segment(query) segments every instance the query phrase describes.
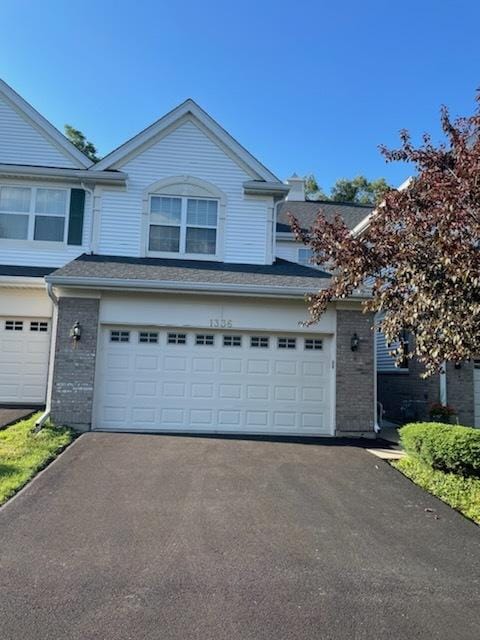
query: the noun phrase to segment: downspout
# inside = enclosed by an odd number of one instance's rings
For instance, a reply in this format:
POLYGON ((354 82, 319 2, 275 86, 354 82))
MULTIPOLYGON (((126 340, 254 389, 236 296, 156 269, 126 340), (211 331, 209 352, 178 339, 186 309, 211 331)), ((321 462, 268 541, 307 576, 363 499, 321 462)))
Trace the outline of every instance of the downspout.
POLYGON ((52 301, 53 305, 52 323, 50 349, 49 358, 47 380, 47 389, 46 406, 45 410, 35 423, 35 432, 39 431, 50 417, 51 407, 51 393, 53 385, 53 370, 55 350, 58 312, 58 299, 53 290, 53 285, 50 283, 46 283, 46 289, 48 295, 52 301))
POLYGON ((375 317, 374 322, 373 333, 374 331, 373 347, 374 353, 373 352, 374 375, 373 374, 374 382, 374 429, 375 433, 380 433, 381 428, 378 422, 378 409, 380 409, 380 423, 383 416, 383 406, 378 401, 378 394, 377 389, 378 385, 377 380, 377 333, 375 323, 375 317))
POLYGON ((440 402, 442 406, 446 406, 448 404, 447 399, 447 382, 446 375, 447 363, 444 361, 442 364, 441 370, 439 376, 439 388, 440 402))

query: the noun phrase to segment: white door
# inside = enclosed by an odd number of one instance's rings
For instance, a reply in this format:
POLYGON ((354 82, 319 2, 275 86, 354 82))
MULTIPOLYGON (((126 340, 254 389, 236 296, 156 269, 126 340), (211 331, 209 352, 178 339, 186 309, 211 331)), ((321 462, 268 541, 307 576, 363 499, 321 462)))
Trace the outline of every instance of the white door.
POLYGON ((333 373, 331 351, 331 340, 328 336, 293 334, 274 334, 203 330, 102 327, 95 384, 94 428, 110 430, 217 432, 328 435, 333 433, 332 396, 333 373))
POLYGON ((40 318, 18 317, 0 317, 0 403, 25 404, 45 404, 50 341, 50 320, 40 318))
POLYGON ((480 428, 480 360, 477 358, 474 362, 474 407, 475 427, 480 428))

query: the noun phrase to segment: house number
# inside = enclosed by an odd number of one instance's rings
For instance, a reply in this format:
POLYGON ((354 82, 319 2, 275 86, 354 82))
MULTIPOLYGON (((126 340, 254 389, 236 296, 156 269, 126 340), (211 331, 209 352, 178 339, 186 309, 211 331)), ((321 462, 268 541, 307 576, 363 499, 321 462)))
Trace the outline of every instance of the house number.
POLYGON ((210 327, 213 328, 231 328, 233 325, 232 320, 213 318, 214 319, 210 319, 210 327))

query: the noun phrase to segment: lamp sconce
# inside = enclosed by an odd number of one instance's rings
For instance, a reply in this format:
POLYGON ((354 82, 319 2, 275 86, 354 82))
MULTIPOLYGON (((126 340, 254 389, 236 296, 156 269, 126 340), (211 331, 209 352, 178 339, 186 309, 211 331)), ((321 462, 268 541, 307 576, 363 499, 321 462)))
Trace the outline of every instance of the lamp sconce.
POLYGON ((71 329, 70 334, 70 336, 75 343, 79 341, 81 337, 82 331, 79 321, 76 321, 71 329))
POLYGON ((454 367, 457 370, 461 369, 462 365, 461 362, 455 362, 454 367))
POLYGON ((353 352, 358 351, 360 341, 357 333, 356 332, 352 335, 350 343, 352 353, 353 352))

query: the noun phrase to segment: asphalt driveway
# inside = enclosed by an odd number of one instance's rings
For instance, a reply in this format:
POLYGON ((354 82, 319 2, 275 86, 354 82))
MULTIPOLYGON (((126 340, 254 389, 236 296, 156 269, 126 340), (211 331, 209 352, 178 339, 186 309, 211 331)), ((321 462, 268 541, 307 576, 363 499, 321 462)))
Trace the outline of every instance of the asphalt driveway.
POLYGON ((472 640, 480 635, 480 529, 418 488, 365 450, 354 446, 121 434, 87 434, 82 437, 0 512, 0 637, 4 640, 106 640, 233 639, 372 640, 378 638, 472 640))

